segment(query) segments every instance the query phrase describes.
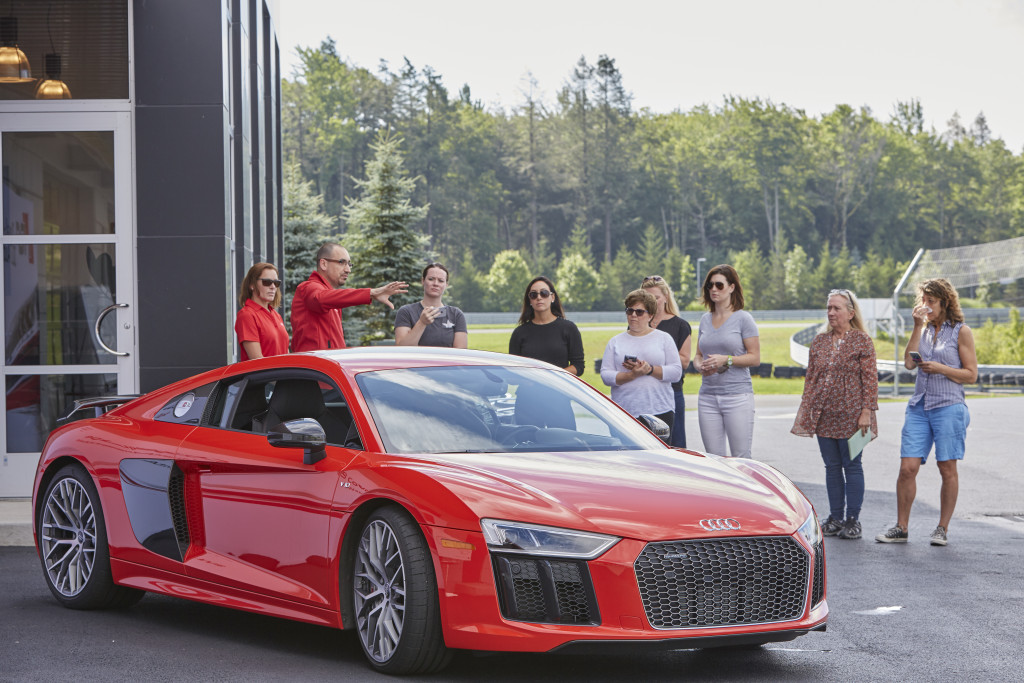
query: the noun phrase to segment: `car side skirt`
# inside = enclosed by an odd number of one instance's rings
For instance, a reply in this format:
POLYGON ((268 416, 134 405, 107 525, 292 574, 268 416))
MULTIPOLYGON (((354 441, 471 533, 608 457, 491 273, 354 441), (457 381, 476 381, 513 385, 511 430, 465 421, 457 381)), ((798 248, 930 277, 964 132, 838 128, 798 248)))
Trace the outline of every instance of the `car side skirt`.
POLYGON ((131 587, 151 592, 237 610, 241 610, 335 628, 342 628, 340 615, 337 611, 273 598, 227 586, 192 578, 146 566, 111 558, 111 568, 114 582, 119 585, 131 587))

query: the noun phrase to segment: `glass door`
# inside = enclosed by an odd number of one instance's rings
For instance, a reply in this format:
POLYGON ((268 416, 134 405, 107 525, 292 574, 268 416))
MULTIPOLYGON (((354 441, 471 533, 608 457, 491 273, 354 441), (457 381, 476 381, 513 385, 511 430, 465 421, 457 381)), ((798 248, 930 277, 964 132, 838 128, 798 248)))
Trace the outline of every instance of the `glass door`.
POLYGON ((5 417, 0 432, 4 453, 0 476, 0 497, 30 496, 33 469, 46 437, 76 398, 137 392, 134 238, 132 198, 130 114, 126 112, 77 113, 5 114, 0 125, 0 160, 2 164, 3 286, 2 306, 5 390, 0 401, 5 417))

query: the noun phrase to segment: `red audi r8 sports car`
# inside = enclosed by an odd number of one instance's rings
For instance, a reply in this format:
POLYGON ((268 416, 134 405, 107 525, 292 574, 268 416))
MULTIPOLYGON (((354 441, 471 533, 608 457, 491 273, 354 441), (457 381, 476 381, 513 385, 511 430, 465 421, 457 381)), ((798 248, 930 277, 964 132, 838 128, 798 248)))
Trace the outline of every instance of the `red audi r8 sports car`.
POLYGON ((48 585, 60 604, 81 609, 131 605, 148 591, 355 631, 371 666, 388 674, 438 671, 458 649, 497 651, 606 651, 615 646, 684 649, 783 641, 827 626, 825 559, 820 529, 811 504, 784 475, 762 463, 669 448, 651 430, 665 425, 644 415, 639 422, 577 377, 541 362, 499 354, 447 349, 378 347, 286 355, 239 363, 205 373, 139 397, 114 397, 81 402, 45 444, 36 474, 33 503, 36 543, 48 585))

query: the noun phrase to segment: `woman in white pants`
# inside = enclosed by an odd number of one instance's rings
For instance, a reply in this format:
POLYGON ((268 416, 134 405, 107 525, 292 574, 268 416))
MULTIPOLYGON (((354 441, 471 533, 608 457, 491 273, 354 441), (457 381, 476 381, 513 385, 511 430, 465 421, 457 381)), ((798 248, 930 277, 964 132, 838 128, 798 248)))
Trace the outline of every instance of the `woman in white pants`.
POLYGON ((714 454, 751 458, 754 417, 754 396, 749 368, 760 365, 760 350, 758 330, 753 317, 743 309, 744 300, 738 274, 731 265, 717 265, 709 271, 704 282, 703 301, 709 312, 704 314, 700 322, 694 366, 699 369, 703 377, 698 399, 698 422, 705 450, 714 454))

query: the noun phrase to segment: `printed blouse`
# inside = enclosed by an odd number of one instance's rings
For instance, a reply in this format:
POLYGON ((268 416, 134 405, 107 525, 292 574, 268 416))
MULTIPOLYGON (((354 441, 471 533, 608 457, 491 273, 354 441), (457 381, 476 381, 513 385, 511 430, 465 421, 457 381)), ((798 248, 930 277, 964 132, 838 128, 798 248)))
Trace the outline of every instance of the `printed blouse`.
POLYGON ((876 357, 874 346, 870 336, 861 330, 851 329, 837 341, 831 332, 819 333, 811 343, 804 390, 800 406, 791 433, 802 436, 817 436, 839 439, 847 439, 854 435, 861 412, 865 407, 871 410, 870 427, 873 440, 878 434, 876 417, 878 389, 876 357))

